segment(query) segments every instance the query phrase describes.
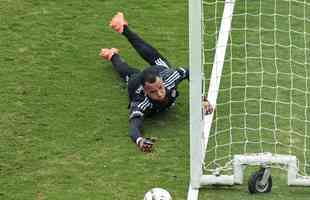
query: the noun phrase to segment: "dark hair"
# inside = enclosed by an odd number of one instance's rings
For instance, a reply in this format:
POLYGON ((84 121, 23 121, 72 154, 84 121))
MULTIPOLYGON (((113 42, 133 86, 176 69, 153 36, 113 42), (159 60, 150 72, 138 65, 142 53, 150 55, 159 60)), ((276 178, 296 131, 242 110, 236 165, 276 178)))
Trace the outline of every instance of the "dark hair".
POLYGON ((156 81, 156 79, 158 76, 156 72, 157 71, 155 71, 150 68, 151 69, 147 69, 142 72, 142 85, 144 86, 146 82, 151 83, 157 82, 156 81))

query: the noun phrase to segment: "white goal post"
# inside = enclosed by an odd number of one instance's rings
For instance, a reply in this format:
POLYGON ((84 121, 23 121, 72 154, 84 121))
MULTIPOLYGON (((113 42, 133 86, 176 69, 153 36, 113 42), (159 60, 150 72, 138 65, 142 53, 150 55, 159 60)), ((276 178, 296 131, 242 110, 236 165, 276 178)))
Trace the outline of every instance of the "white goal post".
MULTIPOLYGON (((310 122, 307 116, 310 112, 308 99, 310 95, 308 86, 310 79, 307 75, 310 75, 310 70, 307 71, 307 61, 308 51, 306 35, 308 36, 306 24, 310 22, 310 18, 305 17, 308 6, 310 11, 310 3, 303 3, 304 17, 295 16, 291 10, 293 6, 290 1, 300 4, 306 1, 290 0, 282 0, 287 2, 289 20, 289 31, 284 31, 277 26, 277 17, 283 17, 278 13, 271 15, 265 15, 273 18, 275 22, 274 40, 272 44, 265 43, 262 38, 262 32, 271 30, 260 26, 258 31, 259 45, 247 41, 247 36, 245 33, 245 46, 249 43, 253 46, 257 46, 259 54, 257 58, 262 66, 265 60, 271 61, 277 65, 280 59, 277 46, 288 48, 290 57, 288 63, 291 69, 290 73, 285 73, 285 75, 295 76, 293 65, 295 62, 300 65, 305 64, 305 78, 301 77, 306 84, 306 88, 304 92, 305 99, 305 105, 301 106, 297 103, 293 103, 293 95, 290 91, 290 101, 288 104, 290 117, 295 119, 292 111, 295 104, 304 110, 304 117, 301 121, 298 117, 298 121, 304 123, 304 128, 305 134, 300 136, 305 140, 309 140, 303 142, 304 146, 303 152, 304 160, 304 173, 300 176, 298 159, 291 149, 288 154, 278 154, 277 149, 281 141, 276 141, 270 144, 274 146, 275 151, 271 152, 265 152, 263 147, 264 141, 259 141, 260 151, 256 152, 250 152, 244 151, 244 154, 229 155, 232 175, 222 174, 221 167, 211 170, 212 174, 205 174, 206 160, 206 154, 210 135, 216 114, 205 115, 202 106, 205 85, 204 78, 205 55, 204 50, 205 40, 204 31, 209 28, 204 26, 204 13, 209 11, 204 9, 204 4, 203 0, 189 0, 189 55, 190 77, 190 182, 188 192, 187 200, 197 200, 200 187, 204 185, 231 185, 243 183, 243 171, 247 165, 271 166, 275 165, 280 166, 286 169, 288 173, 288 185, 310 186, 310 177, 306 172, 310 167, 309 161, 307 161, 307 155, 310 155, 307 146, 310 140, 308 127, 310 122), (291 32, 302 35, 305 43, 303 47, 298 49, 305 53, 303 63, 297 59, 292 61, 294 45, 291 32), (291 30, 294 22, 290 22, 290 18, 302 21, 304 27, 303 32, 291 30), (290 44, 286 46, 277 41, 278 37, 276 31, 287 34, 289 39, 290 44), (262 53, 264 45, 274 49, 274 59, 264 58, 262 53)), ((231 32, 235 6, 240 2, 236 0, 220 0, 223 5, 221 21, 216 37, 217 37, 213 59, 213 65, 207 94, 208 100, 212 106, 216 109, 218 103, 217 99, 219 95, 223 68, 226 62, 225 55, 228 52, 227 47, 230 41, 230 53, 232 54, 231 32)), ((277 118, 277 107, 273 114, 267 113, 273 117, 276 131, 262 126, 261 113, 255 115, 259 120, 259 134, 264 130, 272 132, 278 131, 277 118)), ((254 16, 259 20, 259 25, 262 25, 261 19, 264 14, 260 6, 257 13, 251 15, 246 10, 244 14, 237 14, 246 20, 247 15, 254 16)), ((293 137, 295 133, 293 129, 293 120, 288 119, 290 124, 289 147, 293 144, 293 137)), ((265 86, 261 81, 260 85, 254 87, 258 88, 262 95, 262 90, 265 86)), ((247 128, 257 131, 255 128, 247 127, 246 122, 244 127, 242 127, 242 131, 246 132, 247 128)), ((278 88, 285 88, 278 83, 276 78, 277 85, 275 86, 278 96, 278 88)), ((277 12, 277 0, 274 1, 274 11, 277 12)), ((260 107, 261 112, 263 98, 259 97, 260 107)), ((290 90, 296 90, 292 80, 290 90)), ((255 74, 264 74, 265 70, 261 67, 262 70, 255 74)), ((253 59, 246 52, 245 59, 253 59)), ((275 76, 281 75, 281 71, 276 71, 275 76)), ((274 101, 282 103, 276 96, 274 101)), ((223 144, 231 148, 232 144, 223 144)), ((229 101, 230 109, 233 101, 229 101)), ((253 86, 246 85, 243 89, 253 86)), ((234 128, 228 127, 230 132, 234 128)), ((245 116, 249 115, 245 110, 245 116)), ((276 133, 273 133, 276 140, 276 133)), ((248 31, 247 26, 244 31, 248 31)), ((248 0, 245 0, 245 6, 248 0)), ((246 96, 244 101, 248 100, 246 96)), ((232 62, 233 58, 228 61, 232 62)), ((246 133, 245 138, 248 140, 246 133)), ((245 103, 243 102, 246 111, 245 103)))

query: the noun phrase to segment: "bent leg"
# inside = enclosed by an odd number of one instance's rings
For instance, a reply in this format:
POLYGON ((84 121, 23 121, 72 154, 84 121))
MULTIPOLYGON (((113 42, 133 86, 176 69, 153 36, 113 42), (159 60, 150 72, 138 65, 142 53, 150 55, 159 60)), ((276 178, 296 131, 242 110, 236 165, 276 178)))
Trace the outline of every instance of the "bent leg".
POLYGON ((120 55, 116 54, 114 54, 111 59, 111 61, 113 65, 114 70, 117 71, 121 78, 126 82, 128 82, 128 80, 132 75, 140 72, 140 70, 132 67, 125 62, 121 59, 120 55))

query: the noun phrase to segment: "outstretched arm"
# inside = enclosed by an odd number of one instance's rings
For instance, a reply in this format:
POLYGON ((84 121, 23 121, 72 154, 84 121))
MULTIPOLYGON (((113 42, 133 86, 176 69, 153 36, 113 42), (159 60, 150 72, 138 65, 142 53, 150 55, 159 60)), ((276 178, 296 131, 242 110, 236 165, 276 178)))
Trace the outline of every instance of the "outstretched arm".
POLYGON ((186 68, 181 67, 177 68, 178 73, 180 74, 180 78, 181 80, 185 79, 189 79, 189 69, 187 68, 186 68))
MULTIPOLYGON (((179 77, 176 81, 177 84, 181 82, 181 81, 185 79, 189 80, 189 69, 180 67, 175 70, 179 73, 179 77)), ((213 114, 214 109, 212 105, 209 102, 207 98, 207 96, 205 96, 203 100, 204 113, 207 115, 211 114, 212 112, 213 114)))
POLYGON ((143 117, 134 117, 129 120, 129 135, 134 143, 138 144, 139 140, 143 137, 140 130, 142 126, 143 122, 143 117))
POLYGON ((152 106, 150 102, 149 102, 147 98, 140 96, 136 96, 136 101, 131 102, 130 106, 129 127, 129 135, 134 143, 136 143, 136 144, 141 151, 146 152, 151 152, 153 147, 154 141, 151 140, 143 137, 141 130, 143 123, 143 117, 144 113, 143 112, 148 108, 152 106))
POLYGON ((137 145, 140 150, 144 152, 151 152, 153 149, 154 140, 148 139, 143 137, 140 131, 140 129, 142 126, 143 118, 141 117, 137 117, 130 119, 130 124, 129 133, 131 138, 137 145))
POLYGON ((173 82, 174 82, 176 86, 177 85, 182 81, 185 79, 189 80, 189 69, 181 67, 180 67, 176 69, 175 69, 172 75, 171 74, 172 78, 168 78, 168 79, 170 83, 173 82))

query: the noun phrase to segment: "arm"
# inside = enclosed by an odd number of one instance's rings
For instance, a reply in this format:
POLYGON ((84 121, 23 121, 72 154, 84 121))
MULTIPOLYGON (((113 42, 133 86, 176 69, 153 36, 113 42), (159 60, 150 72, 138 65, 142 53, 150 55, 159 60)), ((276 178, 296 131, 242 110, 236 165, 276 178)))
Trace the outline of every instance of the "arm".
POLYGON ((154 149, 153 148, 154 141, 143 137, 140 131, 141 126, 142 128, 142 124, 143 118, 141 117, 136 117, 138 118, 134 118, 130 119, 130 128, 129 133, 130 131, 130 136, 132 139, 137 145, 140 150, 144 152, 150 152, 154 149))
MULTIPOLYGON (((184 68, 180 67, 181 68, 177 68, 176 71, 177 71, 179 75, 176 81, 176 84, 179 84, 182 80, 186 79, 189 80, 189 69, 184 68)), ((214 110, 213 106, 211 105, 207 99, 206 95, 203 100, 203 104, 204 110, 206 115, 211 114, 214 110)))
POLYGON ((142 126, 143 122, 143 117, 134 117, 129 120, 129 135, 134 143, 138 144, 139 140, 143 137, 140 130, 142 126))
POLYGON ((136 143, 136 144, 141 151, 146 152, 151 152, 153 147, 154 141, 150 140, 151 139, 144 138, 140 130, 142 128, 143 122, 143 117, 144 113, 142 112, 148 107, 140 106, 143 105, 149 105, 144 103, 146 103, 146 101, 141 101, 143 102, 132 102, 131 105, 129 121, 129 135, 134 143, 136 143))
POLYGON ((180 67, 175 70, 179 73, 180 77, 178 80, 179 80, 179 82, 185 79, 189 80, 189 69, 181 67, 180 67))
MULTIPOLYGON (((185 79, 189 79, 189 69, 184 68, 180 67, 176 69, 170 69, 166 70, 161 68, 159 73, 162 78, 163 78, 165 82, 165 86, 168 88, 174 87, 178 85, 181 81, 185 79)), ((159 65, 158 67, 160 67, 159 65)))

